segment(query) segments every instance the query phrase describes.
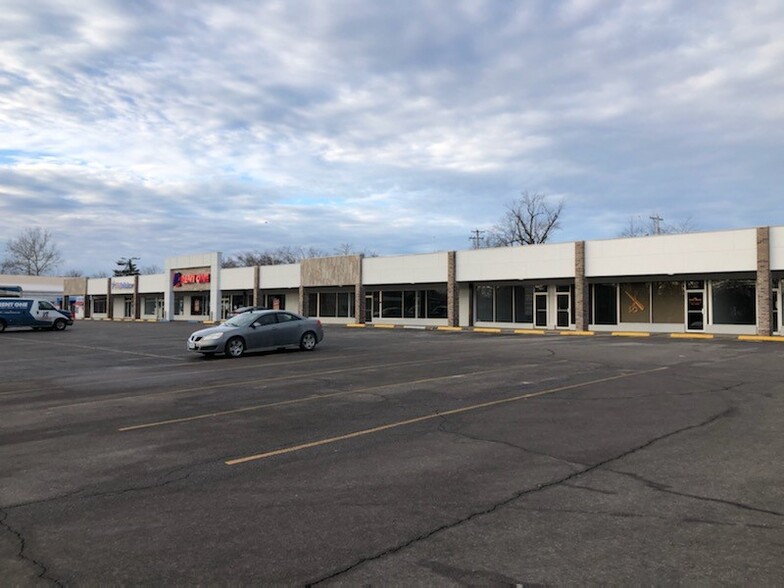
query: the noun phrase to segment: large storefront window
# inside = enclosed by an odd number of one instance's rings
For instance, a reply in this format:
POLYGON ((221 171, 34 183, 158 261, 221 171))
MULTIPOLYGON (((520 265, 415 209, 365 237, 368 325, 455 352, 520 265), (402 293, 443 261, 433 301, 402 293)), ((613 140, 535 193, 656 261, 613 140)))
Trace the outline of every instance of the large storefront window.
POLYGON ((671 282, 655 282, 651 284, 652 292, 652 323, 661 323, 684 324, 684 290, 682 282, 671 282))
POLYGON ((365 304, 373 304, 372 317, 393 318, 397 319, 404 318, 420 319, 429 318, 447 318, 447 296, 446 287, 433 289, 421 290, 386 290, 367 292, 368 300, 365 304))
POLYGON ((713 324, 736 325, 756 325, 756 285, 754 280, 718 280, 711 283, 712 291, 713 324))
POLYGON ((402 318, 403 291, 382 291, 381 308, 381 314, 382 318, 402 318))
POLYGON ((196 296, 191 296, 190 303, 190 314, 193 316, 201 316, 207 314, 208 310, 207 305, 207 297, 198 295, 196 296))
POLYGON ((505 286, 477 285, 475 289, 476 309, 476 321, 510 323, 533 323, 533 296, 534 288, 530 286, 505 286))
POLYGON ((337 317, 346 318, 353 316, 355 301, 355 296, 354 292, 347 292, 312 292, 308 294, 308 316, 331 318, 337 317))
POLYGON ((95 314, 105 314, 107 311, 107 296, 97 296, 92 298, 92 312, 95 314))
POLYGON ((650 293, 649 284, 645 283, 627 283, 620 285, 621 300, 620 303, 620 321, 623 323, 650 323, 650 293))
POLYGON ((602 325, 613 325, 617 324, 617 289, 615 284, 595 284, 592 286, 593 298, 593 324, 602 325))

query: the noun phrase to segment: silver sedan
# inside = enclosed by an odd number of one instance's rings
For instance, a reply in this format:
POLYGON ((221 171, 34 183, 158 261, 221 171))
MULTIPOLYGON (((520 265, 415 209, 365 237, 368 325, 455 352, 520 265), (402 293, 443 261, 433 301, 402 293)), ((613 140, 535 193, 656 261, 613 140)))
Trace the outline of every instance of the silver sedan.
POLYGON ((224 353, 229 357, 239 357, 248 351, 257 351, 295 346, 308 351, 313 350, 323 338, 323 330, 320 320, 305 317, 288 311, 263 310, 242 313, 217 326, 200 330, 191 334, 187 342, 187 350, 207 355, 224 353))

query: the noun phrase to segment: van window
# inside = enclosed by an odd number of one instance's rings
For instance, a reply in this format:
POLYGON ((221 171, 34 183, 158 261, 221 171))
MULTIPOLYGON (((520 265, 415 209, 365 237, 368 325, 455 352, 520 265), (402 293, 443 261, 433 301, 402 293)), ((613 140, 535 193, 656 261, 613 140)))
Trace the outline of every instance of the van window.
POLYGON ((38 306, 39 310, 57 310, 52 304, 46 301, 39 301, 38 306))

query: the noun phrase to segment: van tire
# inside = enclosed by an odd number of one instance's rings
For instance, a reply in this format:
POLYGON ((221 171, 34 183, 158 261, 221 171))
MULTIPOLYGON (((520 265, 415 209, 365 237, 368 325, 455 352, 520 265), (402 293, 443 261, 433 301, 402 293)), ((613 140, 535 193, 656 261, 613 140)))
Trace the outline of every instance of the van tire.
POLYGON ((56 331, 63 331, 65 330, 67 325, 65 320, 63 319, 57 319, 54 323, 52 329, 56 331))
POLYGON ((6 324, 4 320, 0 319, 0 332, 3 332, 6 328, 6 324))

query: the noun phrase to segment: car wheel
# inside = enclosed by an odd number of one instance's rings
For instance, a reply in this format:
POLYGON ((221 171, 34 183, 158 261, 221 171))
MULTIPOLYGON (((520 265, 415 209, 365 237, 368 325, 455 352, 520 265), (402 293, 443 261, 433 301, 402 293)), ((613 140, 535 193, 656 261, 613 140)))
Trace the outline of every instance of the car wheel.
POLYGON ((245 343, 243 339, 239 337, 235 337, 226 342, 225 353, 229 357, 236 358, 240 357, 244 354, 245 350, 245 343))
POLYGON ((310 330, 302 335, 300 342, 300 349, 307 351, 311 351, 316 347, 317 343, 317 339, 315 333, 310 330))
POLYGON ((6 329, 6 325, 5 321, 1 320, 0 321, 0 332, 2 332, 6 329))
POLYGON ((61 331, 65 330, 67 325, 65 320, 61 319, 57 319, 54 323, 52 328, 56 331, 61 331))

